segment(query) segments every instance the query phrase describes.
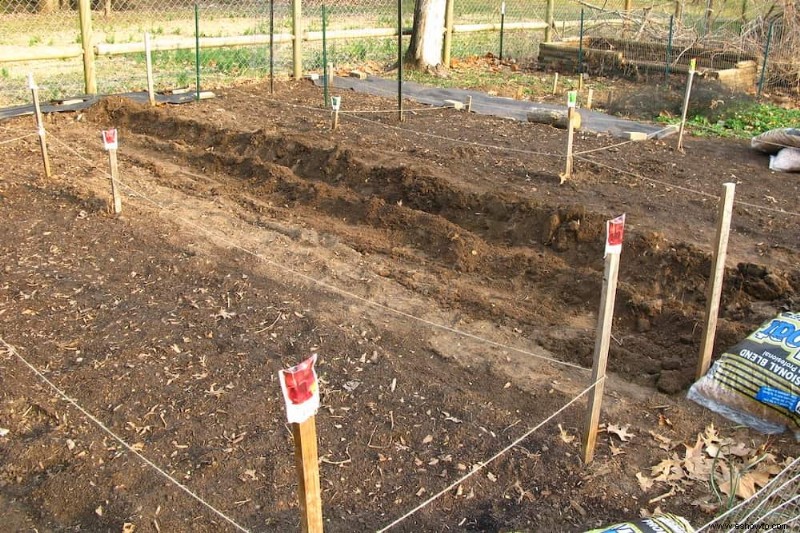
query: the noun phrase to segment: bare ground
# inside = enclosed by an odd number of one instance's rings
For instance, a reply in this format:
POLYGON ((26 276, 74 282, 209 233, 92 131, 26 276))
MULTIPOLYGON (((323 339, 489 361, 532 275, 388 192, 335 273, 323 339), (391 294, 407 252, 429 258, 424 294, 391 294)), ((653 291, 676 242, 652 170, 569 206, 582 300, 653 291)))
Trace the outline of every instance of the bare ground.
MULTIPOLYGON (((635 477, 669 455, 648 432, 668 437, 680 452, 711 422, 732 438, 783 457, 798 455, 790 436, 769 439, 719 418, 682 398, 696 367, 720 184, 737 182, 737 198, 715 354, 781 309, 798 309, 800 212, 797 177, 769 172, 765 159, 739 141, 688 139, 686 155, 673 150, 673 140, 615 145, 619 140, 581 134, 575 150, 605 149, 579 156, 574 179, 561 187, 563 131, 445 110, 410 112, 402 125, 393 114, 346 115, 333 135, 328 114, 317 110, 321 92, 307 83, 285 83, 272 98, 263 84, 224 90, 214 100, 154 110, 112 98, 83 113, 48 116, 55 176, 43 179, 36 137, 0 146, 6 162, 0 182, 1 238, 0 335, 47 378, 153 462, 238 523, 252 530, 293 530, 299 527, 291 440, 276 379, 277 370, 318 351, 323 405, 318 418, 325 525, 329 531, 367 531, 382 527, 493 455, 588 387, 601 282, 604 220, 624 211, 628 218, 602 422, 630 425, 630 442, 602 433, 594 463, 582 465, 579 443, 586 409, 583 398, 471 479, 399 525, 397 530, 578 531, 662 508, 702 523, 711 517, 691 502, 710 495, 705 483, 688 484, 675 495, 658 500, 670 487, 657 484, 644 493, 635 477), (107 212, 109 186, 98 130, 120 127, 124 213, 116 219, 107 212)), ((0 506, 11 529, 119 531, 129 522, 142 531, 216 531, 231 527, 121 447, 10 354, 0 357, 0 427, 10 430, 0 441, 0 506)), ((347 93, 348 109, 387 110, 392 101, 347 93)), ((4 139, 32 131, 30 117, 2 123, 4 139)))

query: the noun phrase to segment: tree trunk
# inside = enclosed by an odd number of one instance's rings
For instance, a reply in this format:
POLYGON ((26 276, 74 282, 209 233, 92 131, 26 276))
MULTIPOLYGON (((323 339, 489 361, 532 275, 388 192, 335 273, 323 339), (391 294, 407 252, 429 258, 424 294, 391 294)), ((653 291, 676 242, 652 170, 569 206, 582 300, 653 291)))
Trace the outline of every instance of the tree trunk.
POLYGON ((446 4, 446 0, 415 0, 414 19, 410 45, 405 55, 405 63, 412 68, 437 70, 444 67, 442 57, 446 4))

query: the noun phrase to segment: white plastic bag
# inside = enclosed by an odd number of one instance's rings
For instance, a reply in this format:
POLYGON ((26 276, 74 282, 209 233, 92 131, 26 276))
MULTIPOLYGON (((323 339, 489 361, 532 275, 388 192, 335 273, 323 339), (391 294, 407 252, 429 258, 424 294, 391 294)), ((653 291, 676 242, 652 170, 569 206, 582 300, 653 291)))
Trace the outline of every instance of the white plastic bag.
POLYGON ((782 172, 800 172, 800 148, 783 148, 775 155, 770 155, 770 162, 769 166, 770 170, 782 172))

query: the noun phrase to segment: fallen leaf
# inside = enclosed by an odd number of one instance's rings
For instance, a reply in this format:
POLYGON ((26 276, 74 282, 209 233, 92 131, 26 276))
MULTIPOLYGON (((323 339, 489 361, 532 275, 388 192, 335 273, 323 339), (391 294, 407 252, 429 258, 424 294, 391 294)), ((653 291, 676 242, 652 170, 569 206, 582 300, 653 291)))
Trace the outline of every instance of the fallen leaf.
POLYGON ((563 428, 561 424, 557 424, 560 432, 560 437, 562 441, 568 444, 573 442, 576 438, 575 436, 570 434, 563 428))
POLYGON ((497 478, 493 473, 489 472, 487 473, 487 477, 490 481, 495 482, 497 481, 497 478))
POLYGON ((9 434, 10 430, 5 428, 0 428, 0 437, 4 437, 9 434))
POLYGON ((701 511, 707 514, 715 514, 719 507, 719 505, 702 499, 698 499, 693 501, 691 505, 699 507, 701 511))
POLYGON ((124 523, 122 529, 122 533, 134 533, 136 529, 136 526, 132 523, 126 523, 128 522, 124 523))
POLYGON ((145 445, 144 442, 139 442, 132 445, 131 444, 131 449, 137 452, 141 452, 144 448, 145 445))
POLYGON ((430 434, 423 438, 422 444, 427 444, 433 441, 433 436, 430 434))
POLYGON ((236 314, 235 312, 230 312, 224 309, 220 309, 218 313, 214 315, 214 318, 230 319, 237 315, 236 314))
POLYGON ((611 453, 612 451, 612 456, 615 456, 620 455, 626 453, 622 448, 616 447, 612 444, 610 446, 611 453))
POLYGON ((636 473, 636 477, 639 483, 640 487, 643 492, 647 492, 654 484, 654 479, 648 477, 640 472, 636 473))
POLYGON ((611 433, 616 435, 624 442, 628 441, 635 435, 629 432, 628 430, 630 426, 629 424, 622 427, 618 426, 614 424, 609 424, 606 429, 606 433, 611 433))
POLYGON ((672 440, 655 432, 651 431, 649 433, 658 444, 659 448, 667 451, 671 450, 674 445, 672 440))

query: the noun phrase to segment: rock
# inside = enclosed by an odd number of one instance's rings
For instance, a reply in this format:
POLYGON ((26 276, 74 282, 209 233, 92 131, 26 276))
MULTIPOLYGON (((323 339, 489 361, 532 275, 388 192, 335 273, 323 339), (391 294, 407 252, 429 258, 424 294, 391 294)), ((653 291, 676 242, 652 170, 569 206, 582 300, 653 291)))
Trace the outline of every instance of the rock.
POLYGON ((661 372, 656 385, 658 390, 666 394, 674 394, 680 392, 689 381, 684 377, 683 373, 677 370, 665 370, 661 372))
POLYGON ((682 361, 678 358, 673 358, 665 360, 661 364, 662 370, 679 370, 682 365, 682 361))
POLYGON ((638 317, 636 326, 638 332, 642 333, 650 331, 651 327, 651 323, 648 319, 643 317, 638 317))

